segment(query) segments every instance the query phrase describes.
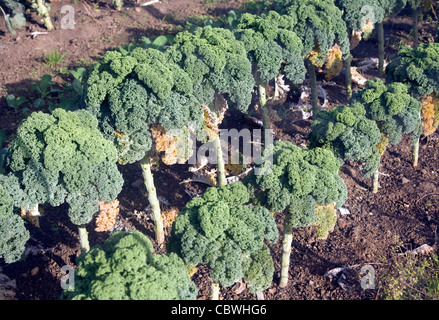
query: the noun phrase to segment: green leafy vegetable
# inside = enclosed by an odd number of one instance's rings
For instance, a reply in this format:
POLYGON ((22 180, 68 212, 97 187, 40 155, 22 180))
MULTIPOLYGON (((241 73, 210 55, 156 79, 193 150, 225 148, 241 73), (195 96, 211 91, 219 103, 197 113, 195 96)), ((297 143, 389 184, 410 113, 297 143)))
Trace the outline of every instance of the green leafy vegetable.
POLYGON ((127 232, 117 231, 110 236, 102 246, 95 246, 87 254, 80 256, 75 274, 75 289, 71 291, 65 289, 61 298, 65 300, 85 300, 89 299, 96 300, 195 300, 197 295, 197 288, 188 275, 188 271, 182 260, 174 253, 160 255, 155 253, 151 241, 144 235, 138 231, 131 231, 127 232))

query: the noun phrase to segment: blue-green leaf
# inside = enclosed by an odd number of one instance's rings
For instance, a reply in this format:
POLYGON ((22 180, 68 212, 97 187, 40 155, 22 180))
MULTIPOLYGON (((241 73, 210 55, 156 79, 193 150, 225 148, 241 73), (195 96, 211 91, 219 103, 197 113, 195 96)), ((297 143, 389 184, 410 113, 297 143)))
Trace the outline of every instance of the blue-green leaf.
POLYGON ((81 67, 76 70, 71 71, 71 73, 74 77, 76 79, 81 82, 85 77, 86 75, 86 69, 82 67, 81 67))
POLYGON ((45 104, 45 103, 44 99, 39 98, 37 99, 33 102, 33 106, 34 108, 38 108, 44 106, 45 104))
POLYGON ((163 48, 167 42, 168 41, 166 36, 162 35, 158 37, 153 41, 152 46, 157 49, 163 48))

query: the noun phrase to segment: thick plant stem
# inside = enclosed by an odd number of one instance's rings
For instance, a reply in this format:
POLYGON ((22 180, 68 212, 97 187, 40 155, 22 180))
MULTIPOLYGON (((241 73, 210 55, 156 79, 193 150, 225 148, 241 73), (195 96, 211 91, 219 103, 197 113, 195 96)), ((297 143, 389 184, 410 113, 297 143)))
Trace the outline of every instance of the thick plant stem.
POLYGON ((344 62, 345 74, 345 80, 347 96, 347 99, 350 99, 352 95, 352 84, 351 65, 352 57, 350 53, 349 54, 349 55, 344 62))
POLYGON ((315 67, 312 63, 312 62, 308 60, 308 71, 309 73, 311 90, 312 104, 313 113, 314 117, 316 116, 319 111, 319 103, 317 89, 317 85, 315 67))
POLYGON ((384 31, 383 22, 379 22, 378 24, 377 22, 377 31, 378 41, 379 61, 378 70, 381 75, 385 74, 384 73, 384 31))
POLYGON ((213 300, 219 300, 219 298, 220 288, 218 283, 212 282, 211 289, 210 299, 213 300))
POLYGON ((418 28, 419 18, 420 8, 418 7, 412 9, 413 11, 413 49, 417 50, 419 43, 419 33, 418 35, 419 30, 418 28))
POLYGON ((218 134, 215 141, 216 141, 217 160, 217 181, 218 187, 226 186, 227 182, 225 171, 225 166, 222 149, 221 144, 221 139, 219 134, 218 134))
POLYGON ((419 143, 420 145, 419 137, 415 143, 414 142, 413 149, 413 165, 415 168, 418 164, 419 154, 419 143))
POLYGON ((43 22, 47 30, 53 30, 54 28, 54 27, 49 14, 49 11, 44 2, 44 0, 36 0, 38 14, 43 17, 43 22))
POLYGON ((374 173, 373 177, 372 186, 372 191, 373 193, 377 193, 379 188, 379 169, 374 173))
MULTIPOLYGON (((345 77, 345 81, 346 89, 347 99, 350 99, 352 94, 352 78, 351 69, 352 55, 350 51, 349 52, 347 57, 344 61, 345 77)), ((349 34, 351 38, 352 33, 352 29, 348 27, 347 30, 348 36, 349 34)))
POLYGON ((221 142, 220 131, 219 127, 223 118, 225 110, 227 109, 227 101, 222 94, 219 94, 218 91, 215 91, 214 102, 214 108, 218 113, 217 117, 214 121, 215 125, 212 127, 217 133, 215 140, 216 155, 217 165, 217 183, 218 187, 225 186, 227 183, 225 171, 225 162, 222 149, 221 142))
POLYGON ((266 90, 265 85, 261 84, 258 85, 259 97, 259 102, 261 110, 263 122, 263 125, 264 129, 270 129, 270 119, 268 113, 267 107, 267 103, 266 90))
POLYGON ((79 225, 78 228, 79 239, 81 250, 81 251, 86 253, 87 252, 90 250, 90 246, 88 238, 88 233, 85 225, 79 225))
POLYGON ((159 246, 164 243, 164 227, 163 220, 161 214, 160 205, 157 196, 156 189, 154 183, 153 176, 151 170, 151 165, 150 160, 148 154, 141 160, 141 165, 142 173, 145 185, 148 195, 148 199, 150 203, 153 215, 154 222, 155 224, 155 228, 156 240, 159 246))
MULTIPOLYGON (((292 228, 285 224, 284 225, 284 229, 282 245, 282 258, 281 273, 281 277, 279 286, 282 288, 286 287, 287 283, 288 283, 289 273, 289 268, 291 251, 292 241, 292 228)), ((285 218, 286 221, 290 220, 289 219, 289 215, 287 212, 287 216, 285 218)))

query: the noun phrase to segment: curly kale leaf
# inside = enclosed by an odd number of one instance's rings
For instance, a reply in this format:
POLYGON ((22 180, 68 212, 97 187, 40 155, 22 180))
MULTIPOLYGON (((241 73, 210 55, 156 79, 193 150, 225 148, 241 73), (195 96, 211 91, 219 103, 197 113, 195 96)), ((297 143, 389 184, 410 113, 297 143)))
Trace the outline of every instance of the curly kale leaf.
POLYGON ((28 207, 46 203, 55 206, 67 202, 72 204, 69 212, 72 220, 81 224, 87 223, 98 209, 97 203, 101 201, 113 201, 122 189, 123 181, 122 176, 116 165, 117 157, 117 151, 113 144, 104 138, 98 128, 98 120, 85 110, 79 110, 74 112, 56 109, 50 114, 36 112, 32 114, 22 122, 17 130, 17 137, 11 149, 9 167, 10 173, 1 181, 8 181, 16 205, 28 207), (70 200, 76 197, 87 199, 79 203, 70 200))
MULTIPOLYGON (((170 248, 179 254, 187 264, 206 263, 210 269, 210 275, 213 280, 224 286, 229 286, 242 277, 247 278, 247 273, 250 269, 245 258, 256 254, 265 248, 264 241, 276 242, 278 238, 278 231, 274 218, 267 209, 247 204, 250 198, 246 187, 240 181, 220 188, 211 187, 207 189, 201 198, 193 198, 185 207, 174 222, 170 244, 170 248)), ((255 266, 253 272, 267 270, 263 268, 259 269, 255 266)))
POLYGON ((366 111, 363 105, 359 103, 355 103, 351 105, 341 105, 334 108, 330 111, 324 110, 318 114, 311 127, 310 139, 311 141, 311 147, 321 147, 333 151, 341 163, 347 158, 353 161, 361 161, 366 163, 362 175, 369 178, 379 167, 379 153, 377 145, 381 138, 381 133, 375 121, 366 118, 366 111))
POLYGON ((112 234, 106 241, 103 246, 95 246, 86 254, 79 258, 77 270, 75 274, 75 288, 71 291, 64 291, 61 298, 67 300, 84 300, 88 299, 99 300, 108 300, 112 299, 125 300, 196 300, 197 288, 188 275, 188 271, 182 260, 174 253, 166 255, 155 254, 150 240, 138 231, 125 232, 119 231, 112 234))
POLYGON ((405 84, 408 88, 408 93, 413 97, 419 100, 433 93, 439 96, 439 43, 430 43, 426 44, 420 44, 417 49, 406 46, 402 47, 398 52, 396 57, 390 62, 386 68, 386 83, 400 82, 405 84))
POLYGON ((419 137, 422 132, 422 124, 420 116, 420 111, 423 105, 414 98, 409 95, 407 87, 403 84, 397 82, 385 85, 381 79, 374 79, 366 82, 366 88, 354 92, 350 102, 353 103, 361 103, 365 106, 366 112, 366 117, 377 122, 379 128, 389 140, 390 144, 397 144, 401 139, 402 133, 411 134, 413 138, 413 142, 418 141, 419 137))
MULTIPOLYGON (((251 71, 251 64, 247 57, 247 53, 243 44, 235 38, 234 34, 229 30, 208 26, 201 28, 197 28, 194 32, 184 31, 177 34, 175 38, 175 44, 166 51, 168 58, 179 65, 188 75, 194 84, 194 86, 206 86, 208 90, 214 90, 220 94, 227 95, 231 103, 239 110, 245 112, 250 104, 252 97, 252 92, 254 85, 254 80, 251 71)), ((202 104, 211 105, 212 100, 206 100, 213 95, 205 95, 205 90, 193 92, 202 104)))
POLYGON ((303 60, 301 56, 303 48, 302 42, 293 30, 294 23, 288 15, 281 15, 274 11, 271 11, 266 14, 259 15, 254 15, 247 13, 243 14, 237 28, 234 32, 237 38, 244 43, 250 59, 256 66, 261 81, 265 83, 275 78, 281 72, 285 73, 288 79, 296 84, 303 82, 306 72, 303 60))

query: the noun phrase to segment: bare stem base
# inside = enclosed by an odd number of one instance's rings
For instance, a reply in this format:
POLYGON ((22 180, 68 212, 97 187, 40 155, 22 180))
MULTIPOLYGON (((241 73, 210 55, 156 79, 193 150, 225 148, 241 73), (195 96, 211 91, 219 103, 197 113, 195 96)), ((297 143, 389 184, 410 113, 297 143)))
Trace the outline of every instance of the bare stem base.
POLYGON ((158 199, 151 169, 151 163, 147 154, 141 162, 142 173, 146 189, 147 189, 148 197, 151 207, 154 221, 155 225, 155 231, 157 244, 160 246, 164 243, 164 233, 163 218, 162 220, 160 205, 158 199))
MULTIPOLYGON (((282 288, 286 287, 287 283, 288 283, 289 273, 289 268, 291 251, 292 241, 292 230, 290 227, 286 226, 285 225, 284 230, 282 246, 283 251, 282 254, 281 277, 279 286, 282 288)), ((286 220, 289 217, 285 217, 286 220)))

